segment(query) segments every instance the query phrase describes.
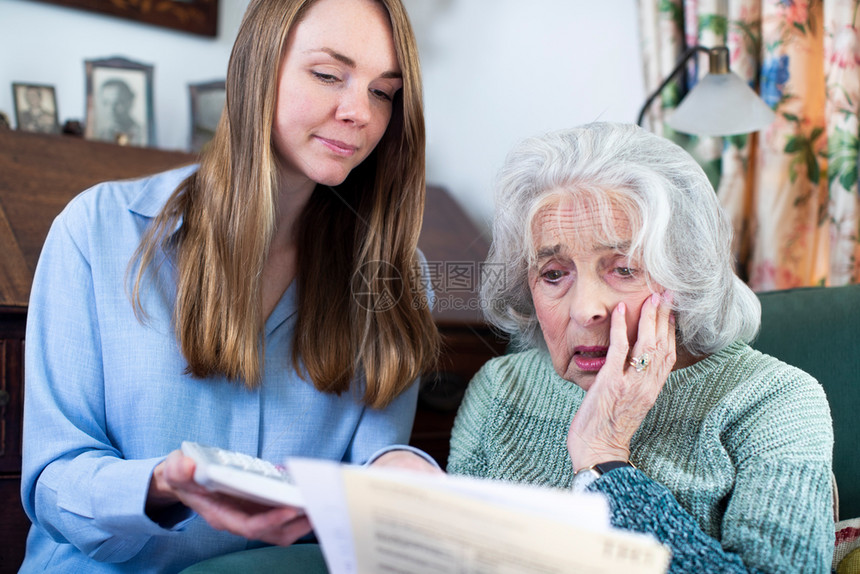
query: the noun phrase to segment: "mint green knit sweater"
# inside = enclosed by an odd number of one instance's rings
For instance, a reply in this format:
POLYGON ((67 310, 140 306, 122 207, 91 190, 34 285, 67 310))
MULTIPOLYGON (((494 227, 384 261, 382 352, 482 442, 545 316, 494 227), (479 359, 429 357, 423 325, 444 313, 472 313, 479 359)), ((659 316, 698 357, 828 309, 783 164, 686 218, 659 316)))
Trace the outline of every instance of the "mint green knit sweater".
MULTIPOLYGON (((772 572, 829 572, 833 549, 831 468, 833 436, 829 408, 822 388, 811 376, 738 342, 690 367, 672 373, 654 405, 631 441, 631 459, 639 470, 620 468, 607 473, 589 487, 608 496, 614 526, 650 533, 671 547, 673 556, 670 572, 735 572, 753 570, 772 572)), ((533 350, 491 359, 471 381, 453 427, 448 472, 568 488, 574 471, 565 445, 569 425, 586 393, 557 375, 546 352, 533 350)))

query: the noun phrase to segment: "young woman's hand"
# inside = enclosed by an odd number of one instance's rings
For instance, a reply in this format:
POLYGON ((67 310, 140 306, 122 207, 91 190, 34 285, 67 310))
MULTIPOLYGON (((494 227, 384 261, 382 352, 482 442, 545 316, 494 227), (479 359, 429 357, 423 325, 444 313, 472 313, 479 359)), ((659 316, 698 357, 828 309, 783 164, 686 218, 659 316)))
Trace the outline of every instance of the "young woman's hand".
POLYGON ((147 512, 151 515, 160 508, 180 502, 196 512, 216 530, 227 531, 250 540, 258 540, 271 544, 285 546, 290 545, 313 529, 303 509, 288 506, 280 507, 270 507, 227 495, 208 491, 193 480, 195 462, 176 450, 154 469, 148 497, 147 512))
POLYGON ((652 294, 642 305, 636 342, 631 351, 627 337, 624 303, 620 303, 613 311, 611 319, 610 344, 605 363, 598 373, 570 426, 567 441, 567 447, 575 471, 603 462, 629 459, 631 439, 654 404, 676 361, 675 326, 671 310, 671 297, 652 294), (631 362, 633 358, 640 358, 647 353, 649 364, 638 370, 631 362))
POLYGON ((405 450, 393 450, 384 454, 372 462, 369 466, 380 467, 398 468, 431 474, 444 474, 443 471, 415 453, 405 450))

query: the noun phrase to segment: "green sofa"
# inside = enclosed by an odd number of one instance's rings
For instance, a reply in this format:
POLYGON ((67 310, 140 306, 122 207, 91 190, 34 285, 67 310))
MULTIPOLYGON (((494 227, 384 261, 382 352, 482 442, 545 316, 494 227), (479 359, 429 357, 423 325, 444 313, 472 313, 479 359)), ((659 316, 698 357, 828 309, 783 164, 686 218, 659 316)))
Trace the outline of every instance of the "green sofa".
POLYGON ((759 350, 800 368, 814 376, 823 386, 831 407, 835 440, 833 469, 838 487, 840 520, 860 517, 860 387, 860 284, 837 287, 813 287, 758 293, 762 308, 762 325, 760 334, 752 346, 759 350))

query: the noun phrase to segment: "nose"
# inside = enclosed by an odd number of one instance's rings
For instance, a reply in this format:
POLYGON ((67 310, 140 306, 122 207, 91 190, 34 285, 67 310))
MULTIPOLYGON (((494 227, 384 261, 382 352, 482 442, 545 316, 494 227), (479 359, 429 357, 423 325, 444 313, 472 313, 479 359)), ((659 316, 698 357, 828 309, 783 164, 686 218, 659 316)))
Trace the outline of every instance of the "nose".
POLYGON ((336 118, 341 121, 352 123, 360 127, 366 125, 370 121, 372 112, 369 91, 363 88, 351 86, 342 92, 342 97, 338 105, 336 114, 336 118))
POLYGON ((571 287, 567 295, 569 299, 570 316, 571 320, 584 327, 597 325, 609 319, 611 315, 612 306, 608 304, 606 287, 599 281, 594 279, 579 278, 571 287))

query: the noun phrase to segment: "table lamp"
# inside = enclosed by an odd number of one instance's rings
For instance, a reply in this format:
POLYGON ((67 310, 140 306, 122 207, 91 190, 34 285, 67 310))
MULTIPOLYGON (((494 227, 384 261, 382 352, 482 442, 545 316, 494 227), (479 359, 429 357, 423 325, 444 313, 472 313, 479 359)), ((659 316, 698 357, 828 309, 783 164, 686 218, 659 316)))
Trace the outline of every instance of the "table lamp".
POLYGON ((771 123, 775 117, 774 113, 748 85, 743 79, 729 70, 729 50, 725 47, 707 48, 697 45, 687 49, 682 55, 677 65, 655 91, 648 97, 639 114, 637 124, 641 126, 647 109, 672 79, 696 52, 706 52, 709 56, 709 72, 694 87, 665 122, 675 131, 702 136, 725 136, 759 131, 771 123))

